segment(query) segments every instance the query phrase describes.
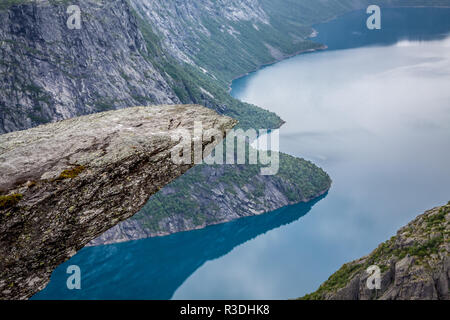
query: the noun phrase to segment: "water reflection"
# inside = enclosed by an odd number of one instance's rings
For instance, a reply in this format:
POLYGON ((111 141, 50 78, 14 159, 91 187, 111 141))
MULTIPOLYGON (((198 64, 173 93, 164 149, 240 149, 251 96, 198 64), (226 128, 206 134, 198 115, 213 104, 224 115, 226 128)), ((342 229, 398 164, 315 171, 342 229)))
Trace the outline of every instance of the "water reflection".
POLYGON ((240 245, 258 236, 297 220, 308 213, 314 205, 326 196, 325 195, 313 201, 283 208, 265 215, 250 217, 190 232, 185 232, 164 237, 152 238, 126 243, 105 246, 85 248, 70 260, 59 267, 54 271, 51 281, 47 288, 33 297, 35 299, 170 299, 178 287, 201 266, 206 262, 216 259, 228 253, 240 245), (79 265, 82 271, 82 290, 69 291, 66 287, 67 276, 65 272, 68 266, 73 264, 79 265))
POLYGON ((65 290, 65 264, 54 272, 50 286, 35 298, 86 298, 193 299, 202 298, 217 299, 282 299, 300 296, 313 290, 344 263, 367 254, 381 242, 393 235, 397 229, 425 210, 450 201, 450 103, 450 41, 443 36, 450 31, 449 9, 385 9, 383 13, 382 32, 368 35, 365 26, 365 14, 356 13, 317 27, 320 33, 317 39, 335 49, 338 44, 347 50, 332 50, 299 56, 264 69, 233 84, 233 94, 242 99, 274 111, 288 121, 280 130, 280 150, 310 159, 324 168, 333 179, 333 186, 328 196, 311 208, 311 204, 289 207, 264 215, 192 232, 116 245, 84 249, 70 260, 69 264, 79 264, 84 272, 82 289, 79 293, 65 290), (347 49, 367 45, 372 47, 347 49))

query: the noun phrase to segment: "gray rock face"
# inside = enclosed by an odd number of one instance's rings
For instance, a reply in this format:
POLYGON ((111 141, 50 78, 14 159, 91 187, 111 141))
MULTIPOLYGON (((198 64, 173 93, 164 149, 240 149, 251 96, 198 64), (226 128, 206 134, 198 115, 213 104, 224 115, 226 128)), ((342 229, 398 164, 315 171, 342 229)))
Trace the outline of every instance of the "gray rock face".
POLYGON ((2 78, 0 82, 0 133, 10 132, 31 127, 40 124, 92 113, 138 105, 167 104, 179 103, 180 101, 166 80, 148 59, 149 53, 140 30, 126 0, 110 1, 98 1, 90 0, 76 1, 81 10, 81 30, 67 28, 67 21, 70 15, 66 11, 68 5, 52 5, 46 0, 40 1, 12 7, 7 10, 0 10, 0 74, 2 78))
POLYGON ((132 0, 132 4, 159 32, 162 36, 165 46, 171 54, 179 59, 188 63, 193 63, 192 59, 198 52, 198 46, 195 44, 200 41, 202 36, 211 37, 211 33, 210 26, 205 26, 202 21, 204 19, 211 19, 217 22, 224 22, 221 31, 231 35, 238 32, 229 24, 240 22, 251 22, 255 24, 269 25, 269 18, 258 0, 226 0, 216 1, 208 0, 204 1, 192 0, 171 1, 157 0, 132 0), (176 15, 177 19, 173 19, 176 15))
POLYGON ((370 300, 374 299, 387 300, 449 300, 450 264, 449 246, 450 225, 450 201, 447 205, 427 211, 406 226, 400 229, 394 237, 382 244, 368 256, 346 264, 334 274, 315 292, 303 298, 307 299, 354 300, 370 300), (368 289, 367 282, 369 275, 366 270, 371 265, 377 265, 381 270, 381 289, 368 289))
MULTIPOLYGON (((193 131, 194 121, 201 121, 205 130, 213 128, 219 130, 223 135, 237 123, 231 118, 217 115, 214 111, 194 105, 139 107, 101 113, 62 121, 23 131, 0 135, 0 235, 0 299, 25 299, 45 287, 54 268, 71 257, 90 241, 118 223, 134 215, 147 201, 150 196, 191 167, 191 165, 176 165, 171 158, 172 149, 178 142, 172 139, 175 127, 193 131)), ((204 148, 217 142, 203 142, 204 148)))

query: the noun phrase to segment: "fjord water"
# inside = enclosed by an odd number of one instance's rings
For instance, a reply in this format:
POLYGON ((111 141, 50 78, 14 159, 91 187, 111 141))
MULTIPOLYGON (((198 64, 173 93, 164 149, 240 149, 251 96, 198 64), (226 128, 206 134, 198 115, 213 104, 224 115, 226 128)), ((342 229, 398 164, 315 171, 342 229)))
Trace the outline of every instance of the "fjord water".
POLYGON ((310 203, 286 207, 264 215, 247 218, 195 231, 113 245, 86 248, 55 270, 50 283, 35 299, 281 299, 301 296, 314 290, 344 263, 367 254, 381 242, 393 236, 397 229, 425 210, 446 203, 450 197, 450 29, 450 9, 382 9, 382 30, 370 31, 365 28, 365 12, 355 12, 315 27, 319 34, 314 40, 327 44, 328 50, 298 56, 265 68, 233 83, 233 95, 240 99, 274 111, 288 122, 280 130, 280 151, 311 160, 325 169, 333 179, 333 186, 328 194, 310 203), (82 272, 81 290, 68 290, 66 269, 70 265, 79 265, 82 272))

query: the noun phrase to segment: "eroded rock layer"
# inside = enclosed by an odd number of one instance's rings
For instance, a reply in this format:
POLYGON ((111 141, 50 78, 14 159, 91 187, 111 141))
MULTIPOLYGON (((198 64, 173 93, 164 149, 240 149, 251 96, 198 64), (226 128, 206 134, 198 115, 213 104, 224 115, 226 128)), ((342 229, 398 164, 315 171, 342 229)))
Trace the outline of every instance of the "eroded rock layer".
POLYGON ((450 232, 450 201, 447 205, 430 210, 419 216, 413 221, 398 231, 396 236, 383 243, 369 255, 358 260, 345 264, 324 283, 320 287, 317 291, 304 297, 304 299, 353 300, 370 300, 374 299, 387 300, 449 300, 450 260, 449 254, 450 248, 449 236, 450 232), (370 287, 367 284, 369 276, 374 276, 366 271, 370 266, 378 266, 381 272, 380 277, 380 289, 374 288, 374 279, 369 279, 370 287))

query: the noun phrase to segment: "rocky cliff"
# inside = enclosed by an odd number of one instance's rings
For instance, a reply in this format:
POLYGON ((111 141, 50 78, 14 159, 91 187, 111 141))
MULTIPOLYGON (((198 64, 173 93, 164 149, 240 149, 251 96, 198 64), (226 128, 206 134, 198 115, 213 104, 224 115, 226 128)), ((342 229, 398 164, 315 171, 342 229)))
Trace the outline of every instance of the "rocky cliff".
MULTIPOLYGON (((237 123, 231 118, 217 115, 214 111, 195 105, 175 105, 131 108, 75 118, 23 131, 0 135, 0 235, 0 299, 25 299, 45 287, 54 268, 71 257, 91 240, 118 223, 134 215, 147 201, 150 196, 191 167, 191 165, 176 165, 171 158, 171 150, 179 142, 172 137, 174 127, 193 131, 194 121, 201 121, 205 130, 215 128, 224 134, 237 123)), ((204 148, 218 141, 202 143, 204 148)))
POLYGON ((281 153, 280 158, 280 170, 276 175, 268 176, 260 175, 259 166, 239 165, 222 165, 218 166, 202 165, 197 166, 152 197, 139 213, 109 230, 89 244, 97 245, 120 242, 163 235, 184 231, 202 228, 208 225, 226 222, 243 217, 259 215, 289 205, 302 202, 307 202, 320 196, 327 192, 331 185, 331 179, 324 170, 305 160, 296 158, 281 153))
MULTIPOLYGON (((140 16, 127 0, 79 0, 69 3, 80 8, 80 28, 70 29, 67 24, 71 15, 68 11, 69 2, 63 0, 15 0, 0 4, 0 111, 0 134, 28 128, 41 124, 87 114, 139 105, 187 103, 200 104, 237 119, 244 125, 255 124, 259 127, 270 128, 278 127, 282 122, 275 114, 233 99, 226 92, 227 88, 218 86, 213 75, 204 73, 201 68, 177 60, 172 51, 162 44, 163 34, 156 34, 152 23, 140 16)), ((171 19, 177 20, 171 11, 171 19)))
POLYGON ((374 299, 385 300, 450 300, 449 284, 450 278, 450 201, 447 205, 430 210, 419 216, 413 221, 398 231, 397 235, 382 244, 369 255, 358 260, 346 264, 334 274, 315 292, 304 297, 304 299, 353 300, 370 300, 374 299), (367 273, 367 268, 374 265, 378 266, 381 272, 380 277, 380 289, 368 289, 367 280, 371 274, 367 273))
MULTIPOLYGON (((369 4, 368 0, 293 1, 275 0, 181 0, 177 1, 155 0, 74 0, 69 4, 79 6, 81 17, 80 29, 68 29, 67 22, 70 16, 67 10, 69 3, 64 0, 10 0, 0 3, 0 88, 0 133, 29 128, 40 124, 101 111, 124 108, 129 106, 168 103, 191 103, 200 104, 237 119, 242 127, 275 128, 282 124, 281 119, 273 113, 231 98, 226 91, 232 79, 266 64, 296 53, 324 47, 309 40, 311 25, 355 9, 360 9, 369 4)), ((450 5, 450 0, 436 0, 432 2, 423 0, 384 0, 383 5, 450 5)))
POLYGON ((12 6, 7 10, 0 10, 0 19, 2 23, 0 27, 0 133, 29 128, 39 124, 107 110, 122 108, 131 106, 180 102, 173 90, 149 59, 146 44, 129 7, 125 1, 112 1, 106 5, 100 1, 84 1, 79 3, 82 15, 81 29, 69 29, 67 25, 68 15, 66 5, 51 5, 45 1, 28 3, 12 6))
MULTIPOLYGON (((214 75, 222 86, 228 86, 230 81, 237 76, 250 72, 262 65, 302 51, 320 48, 321 44, 317 44, 307 39, 312 31, 310 23, 313 19, 305 20, 303 12, 310 12, 311 17, 321 11, 324 18, 329 18, 334 15, 355 8, 350 1, 330 1, 330 6, 326 2, 308 1, 289 2, 277 0, 273 1, 255 0, 184 0, 176 1, 154 0, 132 0, 131 2, 136 10, 147 21, 151 24, 156 33, 160 34, 164 46, 172 56, 189 64, 199 66, 204 73, 214 75), (295 13, 289 16, 290 11, 295 13)), ((319 22, 320 18, 314 21, 319 22)))
MULTIPOLYGON (((132 5, 145 21, 149 23, 162 40, 162 46, 176 59, 198 67, 207 75, 213 75, 221 86, 228 86, 231 80, 258 68, 262 65, 276 61, 300 52, 323 48, 323 44, 315 43, 309 37, 313 31, 312 26, 354 10, 364 9, 374 3, 369 0, 329 0, 325 1, 309 0, 288 1, 284 0, 176 0, 130 0, 132 5)), ((381 0, 376 3, 381 6, 450 6, 450 0, 381 0)))

